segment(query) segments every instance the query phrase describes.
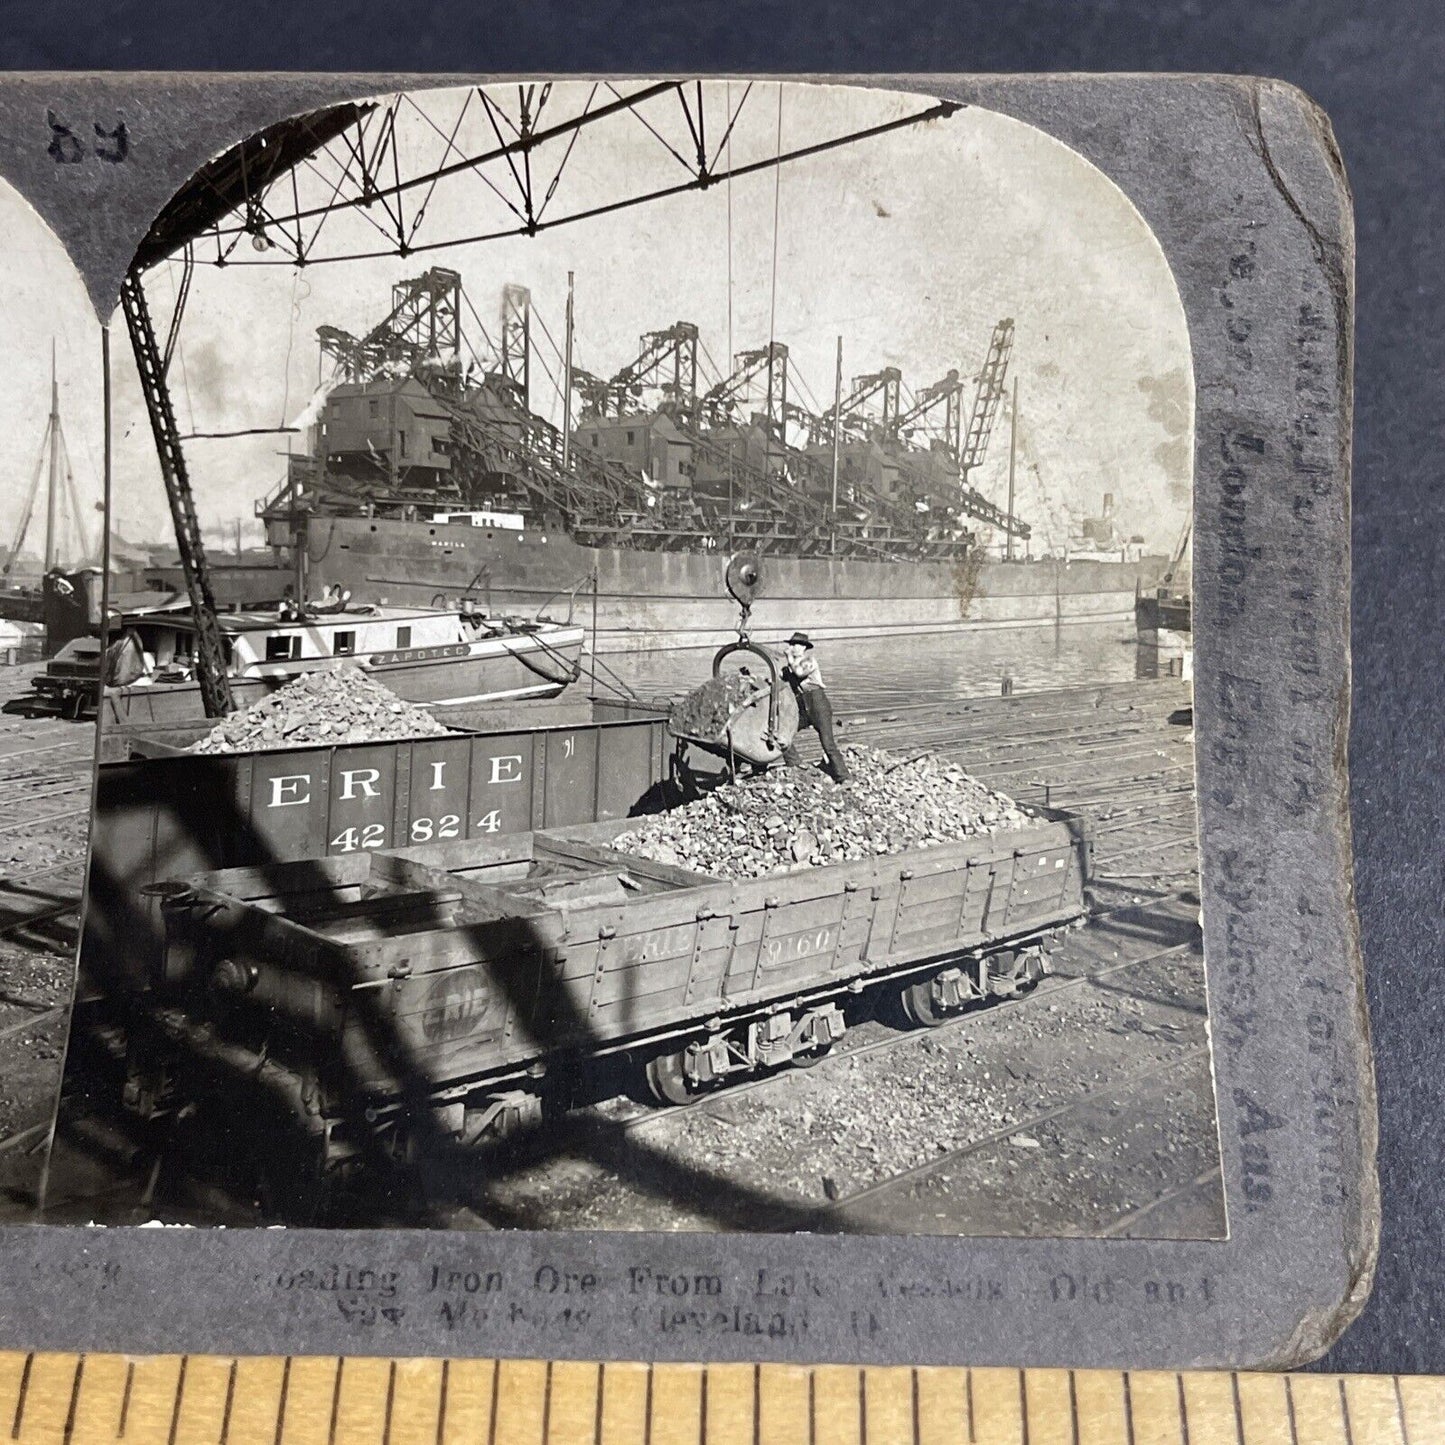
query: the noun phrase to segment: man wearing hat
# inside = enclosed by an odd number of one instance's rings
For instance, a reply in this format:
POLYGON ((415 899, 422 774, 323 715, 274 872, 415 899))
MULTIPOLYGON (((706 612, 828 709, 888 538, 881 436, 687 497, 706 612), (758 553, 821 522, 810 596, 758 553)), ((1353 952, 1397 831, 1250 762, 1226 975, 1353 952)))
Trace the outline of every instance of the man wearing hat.
MULTIPOLYGON (((797 631, 784 644, 785 663, 782 676, 792 686, 798 703, 801 726, 812 726, 817 733, 833 778, 839 783, 848 782, 850 774, 834 735, 831 703, 825 688, 821 669, 808 634, 797 631)), ((783 753, 783 761, 789 766, 802 766, 802 761, 794 744, 783 753)))

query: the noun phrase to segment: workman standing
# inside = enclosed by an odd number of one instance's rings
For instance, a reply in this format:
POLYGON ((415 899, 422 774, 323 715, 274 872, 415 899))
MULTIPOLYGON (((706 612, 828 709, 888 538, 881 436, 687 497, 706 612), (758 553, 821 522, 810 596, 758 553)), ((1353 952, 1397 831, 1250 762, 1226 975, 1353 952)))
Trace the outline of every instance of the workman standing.
MULTIPOLYGON (((793 689, 799 708, 800 726, 811 726, 817 733, 833 778, 839 783, 849 782, 850 774, 841 750, 834 737, 832 708, 824 683, 821 668, 808 635, 800 631, 794 633, 784 644, 785 663, 782 675, 793 689)), ((783 752, 783 760, 789 766, 802 766, 802 761, 793 743, 783 752)))

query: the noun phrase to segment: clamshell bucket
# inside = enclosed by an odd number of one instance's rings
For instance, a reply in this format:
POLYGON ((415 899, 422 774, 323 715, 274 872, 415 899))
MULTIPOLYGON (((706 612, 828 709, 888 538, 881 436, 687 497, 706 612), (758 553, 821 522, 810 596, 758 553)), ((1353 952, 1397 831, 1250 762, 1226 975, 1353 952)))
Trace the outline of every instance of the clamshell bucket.
POLYGON ((775 659, 762 648, 746 641, 720 648, 713 661, 713 684, 705 684, 674 709, 668 725, 673 735, 724 758, 764 766, 779 761, 796 736, 799 724, 798 705, 790 687, 783 681, 775 659), (729 708, 720 713, 713 709, 711 717, 702 716, 710 710, 695 705, 724 675, 723 662, 739 654, 750 654, 761 661, 762 668, 743 666, 734 672, 747 686, 729 708))

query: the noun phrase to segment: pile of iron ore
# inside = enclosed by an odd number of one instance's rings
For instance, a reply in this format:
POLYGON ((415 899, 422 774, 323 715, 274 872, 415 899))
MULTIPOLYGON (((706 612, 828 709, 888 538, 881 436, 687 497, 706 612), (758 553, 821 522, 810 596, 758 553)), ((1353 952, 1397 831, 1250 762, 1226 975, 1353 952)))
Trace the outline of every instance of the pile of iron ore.
POLYGON ((188 750, 199 754, 253 751, 312 743, 343 743, 402 740, 439 736, 449 731, 423 709, 404 701, 352 665, 305 674, 250 707, 227 716, 188 750))
POLYGON ((843 747, 853 777, 841 786, 817 768, 772 768, 759 775, 732 781, 675 810, 639 819, 611 845, 628 854, 727 879, 753 878, 807 867, 890 854, 1014 830, 1032 821, 1030 815, 1009 797, 990 790, 956 764, 932 754, 908 756, 852 745, 843 747))
POLYGON ((675 736, 713 740, 720 738, 735 713, 749 698, 767 690, 765 684, 735 672, 711 678, 672 705, 669 715, 669 729, 675 736))

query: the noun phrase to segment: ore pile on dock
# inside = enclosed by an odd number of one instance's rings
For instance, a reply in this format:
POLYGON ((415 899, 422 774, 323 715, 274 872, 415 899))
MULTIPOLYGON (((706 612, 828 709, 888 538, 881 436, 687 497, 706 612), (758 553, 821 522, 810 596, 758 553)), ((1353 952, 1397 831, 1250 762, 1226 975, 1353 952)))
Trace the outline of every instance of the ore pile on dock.
POLYGON ((754 878, 801 868, 896 853, 1016 829, 1029 823, 1029 815, 1009 797, 989 789, 955 764, 931 754, 908 757, 858 745, 843 748, 854 778, 841 787, 815 768, 780 768, 728 783, 686 806, 645 819, 615 839, 612 846, 625 853, 727 879, 754 878))
POLYGON ((226 717, 189 749, 193 752, 210 754, 260 750, 312 743, 344 743, 403 740, 441 736, 449 731, 425 710, 403 700, 353 666, 305 674, 250 707, 226 717))

